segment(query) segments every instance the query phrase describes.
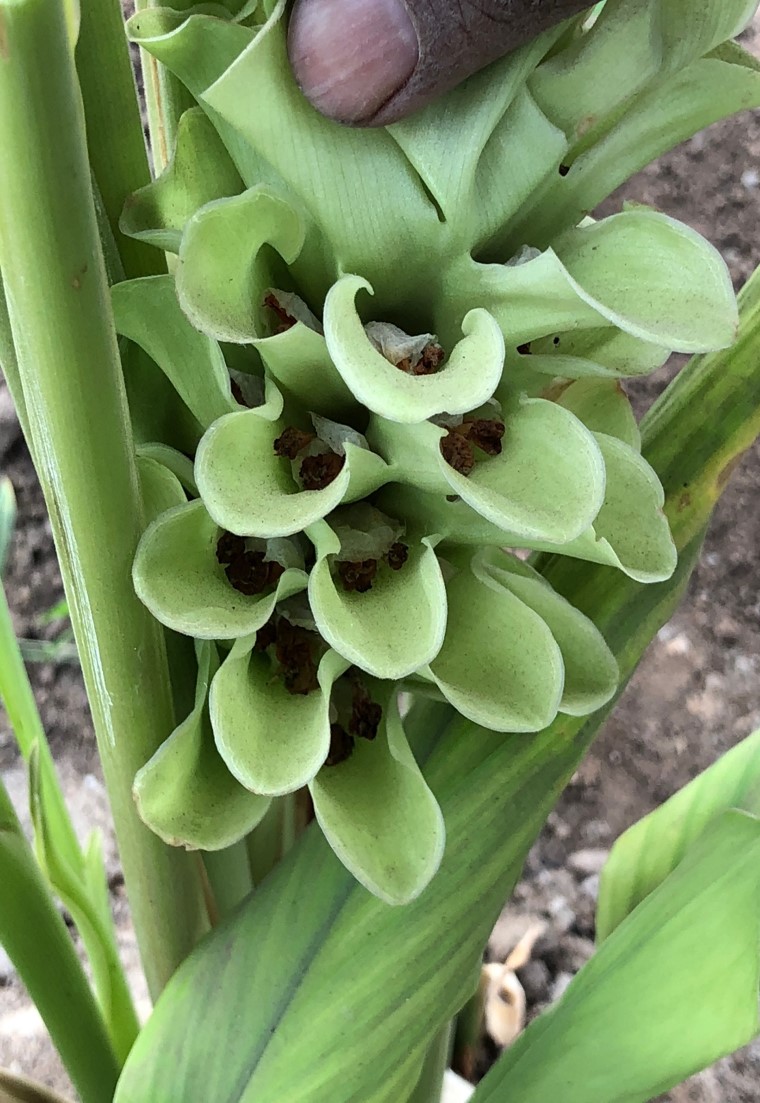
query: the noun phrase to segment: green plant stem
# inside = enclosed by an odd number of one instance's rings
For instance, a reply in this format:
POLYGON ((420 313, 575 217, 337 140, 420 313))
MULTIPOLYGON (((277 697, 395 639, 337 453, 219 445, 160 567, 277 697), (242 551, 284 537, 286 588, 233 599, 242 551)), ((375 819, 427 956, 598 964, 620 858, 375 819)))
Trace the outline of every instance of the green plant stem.
POLYGON ((204 852, 203 859, 219 916, 223 917, 235 908, 253 889, 245 840, 222 850, 213 852, 204 852))
POLYGON ((0 1100, 4 1103, 69 1103, 65 1099, 50 1089, 29 1079, 9 1073, 5 1070, 0 1069, 0 1100), (8 1094, 3 1096, 3 1091, 8 1094))
POLYGON ((0 940, 19 973, 45 1024, 83 1103, 105 1103, 113 1097, 119 1069, 102 1016, 63 920, 57 910, 24 835, 4 786, 0 782, 0 883, 2 887, 2 905, 0 909, 0 940))
POLYGON ((75 58, 83 99, 91 166, 127 279, 158 274, 166 268, 160 252, 120 232, 119 221, 126 197, 150 181, 150 172, 129 52, 119 0, 89 0, 81 6, 81 23, 75 58))
MULTIPOLYGON (((178 78, 145 51, 141 49, 141 60, 154 174, 158 175, 167 165, 173 154, 176 138, 177 124, 182 113, 195 103, 190 94, 178 78)), ((136 12, 144 11, 162 4, 154 0, 136 0, 136 12)), ((174 10, 183 10, 193 6, 193 0, 178 0, 173 5, 174 10)))
POLYGON ((452 1032, 452 1024, 450 1023, 435 1036, 426 1053, 419 1079, 412 1094, 409 1098, 408 1103, 440 1103, 442 1094, 444 1076, 449 1060, 452 1032))
POLYGON ((190 855, 168 848, 139 821, 131 796, 132 778, 174 727, 174 722, 163 635, 133 592, 130 567, 142 527, 142 511, 125 396, 92 197, 81 100, 59 0, 0 0, 0 149, 0 260, 34 457, 47 502, 91 707, 139 943, 151 992, 155 997, 207 927, 199 875, 190 855))

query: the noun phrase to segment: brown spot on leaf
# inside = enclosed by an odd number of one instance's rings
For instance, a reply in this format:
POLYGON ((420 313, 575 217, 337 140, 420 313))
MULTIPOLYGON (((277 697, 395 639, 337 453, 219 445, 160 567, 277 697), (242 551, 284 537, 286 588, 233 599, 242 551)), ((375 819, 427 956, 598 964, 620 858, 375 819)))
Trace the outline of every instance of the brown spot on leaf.
POLYGON ((304 490, 320 490, 325 488, 333 482, 343 468, 345 461, 345 457, 331 451, 305 457, 301 465, 299 473, 304 490))
POLYGON ((522 344, 517 347, 517 352, 521 355, 531 355, 532 353, 531 342, 527 342, 522 344))
POLYGON ((559 167, 559 174, 561 177, 565 177, 569 174, 570 170, 570 166, 562 163, 559 167))

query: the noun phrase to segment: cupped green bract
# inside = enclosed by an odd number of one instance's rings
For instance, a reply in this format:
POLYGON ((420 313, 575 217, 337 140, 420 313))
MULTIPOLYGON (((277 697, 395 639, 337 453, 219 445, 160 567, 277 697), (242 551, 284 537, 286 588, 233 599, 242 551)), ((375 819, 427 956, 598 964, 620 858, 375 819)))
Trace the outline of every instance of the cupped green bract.
POLYGON ((295 260, 303 245, 304 227, 294 208, 270 188, 260 185, 231 198, 213 201, 200 208, 188 221, 182 237, 176 276, 178 297, 183 309, 195 327, 218 340, 236 343, 248 343, 262 334, 259 320, 266 291, 275 282, 271 257, 262 251, 265 245, 271 245, 287 263, 295 260))
POLYGON ((550 630, 561 651, 564 668, 564 686, 558 711, 580 717, 592 713, 608 702, 617 690, 619 679, 618 665, 603 637, 591 620, 576 609, 526 563, 498 549, 488 549, 474 558, 473 569, 477 575, 492 579, 507 589, 541 617, 550 630))
POLYGON ((324 315, 325 337, 331 358, 351 392, 368 409, 390 420, 415 424, 439 413, 460 414, 480 406, 491 397, 501 377, 504 360, 504 342, 499 328, 485 310, 477 309, 469 312, 461 324, 465 337, 456 344, 441 369, 433 375, 416 376, 405 373, 387 361, 368 338, 355 304, 355 297, 360 290, 372 292, 372 286, 360 276, 345 276, 332 287, 326 297, 324 315))
POLYGON ((310 528, 309 533, 317 549, 317 561, 309 576, 309 601, 319 631, 332 648, 361 669, 378 678, 398 680, 412 673, 432 660, 442 646, 446 622, 446 590, 438 560, 429 539, 409 541, 409 554, 406 563, 397 572, 382 563, 370 589, 366 593, 346 592, 331 570, 333 556, 341 550, 340 540, 330 528, 328 520, 310 528))
POLYGON ((233 639, 253 634, 269 619, 277 602, 306 588, 308 579, 305 572, 296 568, 286 569, 269 593, 246 595, 233 588, 217 558, 216 549, 221 532, 199 499, 175 507, 160 516, 149 526, 139 545, 133 569, 133 578, 137 594, 158 620, 174 630, 199 639, 233 639))
POLYGON ((345 444, 345 463, 334 479, 322 489, 301 490, 295 481, 289 460, 275 454, 275 441, 287 426, 285 421, 269 420, 257 408, 228 415, 215 422, 205 434, 198 447, 195 468, 199 491, 208 511, 221 527, 235 533, 264 537, 288 536, 300 532, 329 513, 345 500, 355 500, 376 489, 386 481, 386 464, 372 452, 349 443, 345 444))
POLYGON ((414 759, 404 732, 395 695, 387 694, 380 731, 373 741, 358 739, 350 758, 337 767, 322 769, 310 785, 316 817, 334 852, 360 883, 381 900, 394 905, 406 904, 420 894, 437 871, 444 852, 445 827, 439 806, 414 759))
POLYGON ((448 614, 447 632, 442 648, 429 667, 429 674, 446 697, 465 717, 496 732, 535 732, 547 727, 555 717, 561 704, 564 684, 564 665, 560 648, 543 618, 506 587, 483 573, 476 573, 465 560, 447 584, 448 614))
POLYGON ((332 651, 324 654, 318 669, 319 688, 305 695, 289 693, 266 655, 255 651, 253 639, 238 641, 223 663, 213 680, 210 693, 210 715, 217 747, 230 772, 246 788, 266 796, 277 796, 297 790, 311 781, 324 762, 330 748, 330 694, 333 682, 347 669, 348 663, 332 651))
POLYGON ((215 646, 210 643, 197 644, 198 670, 195 702, 192 710, 136 776, 133 791, 139 814, 145 823, 169 845, 212 851, 222 849, 245 837, 262 819, 270 803, 267 798, 248 792, 232 775, 216 750, 208 710, 208 687, 219 665, 215 646))
POLYGON ((551 541, 560 544, 573 540, 592 524, 604 500, 605 488, 605 466, 601 452, 593 436, 573 414, 554 403, 539 399, 523 399, 505 414, 505 432, 500 455, 488 457, 477 464, 469 475, 460 474, 439 455, 440 469, 453 492, 494 525, 527 540, 551 541))

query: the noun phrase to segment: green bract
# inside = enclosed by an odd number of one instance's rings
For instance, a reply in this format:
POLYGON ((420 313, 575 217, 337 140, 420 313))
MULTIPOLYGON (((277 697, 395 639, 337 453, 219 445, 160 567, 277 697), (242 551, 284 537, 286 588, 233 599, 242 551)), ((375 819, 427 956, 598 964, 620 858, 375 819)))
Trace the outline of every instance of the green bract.
POLYGON ((146 9, 130 21, 132 38, 177 75, 198 103, 180 121, 174 161, 157 181, 130 198, 122 223, 126 232, 178 254, 174 274, 120 285, 113 292, 118 331, 136 346, 132 411, 145 442, 149 427, 166 423, 167 380, 175 395, 176 425, 144 453, 178 473, 191 499, 170 508, 149 525, 133 570, 138 594, 166 627, 207 642, 201 645, 195 710, 146 766, 136 785, 141 814, 165 839, 214 849, 244 835, 263 814, 270 799, 309 785, 319 823, 339 857, 376 894, 391 902, 407 902, 425 888, 442 854, 442 821, 430 790, 410 756, 396 700, 400 689, 444 697, 469 719, 496 732, 538 732, 560 712, 585 715, 607 703, 617 688, 618 667, 594 624, 554 592, 524 560, 530 551, 548 551, 607 564, 644 583, 668 579, 677 559, 662 508, 663 489, 641 454, 638 428, 621 381, 661 366, 672 351, 697 352, 727 347, 738 326, 728 271, 713 247, 669 216, 636 206, 597 222, 587 216, 594 206, 643 161, 757 94, 755 67, 738 48, 719 45, 738 30, 755 4, 736 0, 711 5, 709 18, 680 0, 609 0, 595 24, 580 18, 524 47, 406 122, 364 132, 345 129, 315 114, 296 88, 288 67, 282 2, 268 19, 209 10, 146 9), (169 445, 194 452, 194 473, 169 445), (151 408, 151 387, 162 403, 163 423, 151 408))

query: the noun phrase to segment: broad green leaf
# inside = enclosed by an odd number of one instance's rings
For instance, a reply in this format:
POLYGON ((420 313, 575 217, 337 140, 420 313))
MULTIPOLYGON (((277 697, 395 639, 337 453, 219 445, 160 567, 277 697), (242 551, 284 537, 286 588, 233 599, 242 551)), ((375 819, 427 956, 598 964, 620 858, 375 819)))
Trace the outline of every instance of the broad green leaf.
POLYGON ((442 645, 446 623, 446 589, 436 555, 428 539, 408 541, 409 556, 402 568, 394 571, 385 563, 379 563, 378 572, 367 593, 346 592, 331 572, 332 557, 341 551, 340 541, 327 521, 314 526, 309 532, 317 550, 317 561, 309 576, 309 601, 320 634, 336 651, 361 669, 378 678, 397 680, 410 674, 433 659, 442 645))
POLYGON ((482 572, 505 587, 540 616, 550 630, 561 652, 564 668, 564 684, 559 710, 572 715, 586 715, 600 708, 610 700, 618 688, 619 672, 617 663, 602 635, 592 622, 552 589, 550 585, 526 563, 497 549, 490 549, 475 559, 474 567, 478 573, 482 572))
POLYGON ((458 473, 439 455, 440 468, 452 491, 491 523, 520 538, 517 542, 539 540, 560 544, 574 540, 592 524, 602 505, 605 493, 605 468, 599 446, 592 435, 575 416, 554 403, 539 399, 523 399, 506 411, 501 455, 487 457, 476 465, 468 476, 458 473))
POLYGON ((374 741, 357 739, 350 759, 334 767, 322 769, 310 785, 317 821, 336 854, 362 885, 389 905, 407 904, 423 891, 437 871, 443 856, 445 829, 440 809, 414 759, 405 736, 395 697, 392 692, 386 701, 381 729, 374 741))
MULTIPOLYGON (((485 941, 558 790, 571 777, 601 718, 582 722, 565 716, 541 735, 498 738, 450 715, 447 706, 425 702, 415 706, 405 722, 413 751, 442 810, 448 838, 441 868, 424 893, 403 909, 389 908, 369 895, 341 866, 317 829, 310 829, 247 904, 215 931, 178 970, 137 1042, 122 1076, 114 1103, 281 1103, 334 1103, 337 1098, 399 1103, 414 1081, 408 1062, 402 1079, 399 1055, 419 1053, 473 992, 485 941), (304 886, 309 883, 309 924, 303 922, 304 886)), ((614 637, 616 650, 627 646, 627 675, 634 658, 673 609, 694 561, 694 549, 682 558, 678 579, 666 585, 640 588, 619 576, 594 572, 590 584, 612 584, 602 624, 614 637)))
POLYGON ((618 381, 587 378, 574 381, 558 395, 556 402, 573 413, 591 430, 615 437, 636 451, 641 451, 641 438, 637 422, 627 395, 618 381))
MULTIPOLYGON (((137 454, 141 472, 155 472, 155 500, 163 503, 161 508, 154 507, 148 509, 146 521, 152 521, 172 506, 182 504, 186 499, 186 494, 192 497, 197 497, 197 489, 194 477, 193 462, 188 456, 167 445, 154 442, 137 446, 137 454)), ((142 491, 146 494, 146 486, 142 491)))
POLYGON ((440 370, 434 374, 415 376, 399 370, 380 353, 367 336, 355 303, 356 294, 361 290, 373 293, 371 285, 361 277, 347 275, 337 282, 327 294, 324 312, 325 340, 333 362, 351 392, 369 410, 393 421, 409 423, 420 422, 445 411, 450 414, 464 413, 485 403, 492 395, 501 377, 504 359, 504 342, 499 328, 486 311, 478 309, 468 312, 461 325, 465 337, 453 347, 440 370))
POLYGON ((173 276, 164 275, 120 282, 112 288, 111 295, 117 332, 133 341, 145 351, 167 377, 187 407, 204 428, 221 416, 239 408, 231 393, 229 375, 221 350, 216 342, 195 329, 179 307, 173 276))
POLYGON ((294 566, 284 571, 270 591, 255 595, 244 595, 231 584, 217 558, 217 543, 221 534, 219 527, 206 512, 202 501, 196 500, 168 510, 148 527, 139 545, 133 568, 133 580, 138 596, 160 622, 178 632, 200 639, 233 639, 254 633, 270 618, 277 602, 306 588, 307 574, 294 566))
POLYGON ((576 977, 558 1004, 534 1022, 476 1089, 473 1103, 540 1103, 559 1098, 565 1103, 643 1103, 729 1052, 749 1042, 760 1028, 758 1013, 760 918, 760 821, 745 812, 729 811, 720 816, 690 848, 677 868, 620 925, 576 977))
POLYGON ((446 635, 441 650, 430 665, 429 672, 439 689, 460 713, 474 722, 499 732, 536 732, 550 724, 557 713, 563 693, 564 671, 561 651, 544 619, 507 588, 484 573, 478 574, 465 564, 447 584, 448 616, 446 635))
POLYGON ((297 484, 292 472, 291 461, 275 455, 274 442, 288 425, 283 421, 272 421, 262 416, 262 409, 253 409, 226 416, 212 425, 201 440, 196 456, 196 477, 199 490, 208 511, 220 526, 232 532, 263 537, 287 536, 297 533, 324 517, 343 501, 362 497, 387 482, 388 470, 380 457, 351 443, 345 445, 345 463, 335 478, 321 490, 302 490, 297 484))
POLYGON ((196 107, 185 111, 179 120, 174 154, 168 166, 157 179, 128 197, 120 222, 121 232, 173 253, 178 253, 183 228, 191 216, 201 207, 212 200, 237 194, 244 189, 243 182, 213 125, 201 109, 196 107))
POLYGON ((16 509, 15 495, 9 478, 4 477, 0 479, 0 579, 6 562, 15 525, 16 509))
POLYGON ((177 273, 177 295, 184 311, 197 329, 221 341, 245 344, 262 335, 260 321, 266 292, 275 281, 273 267, 265 246, 272 246, 286 262, 293 262, 300 252, 304 238, 304 227, 298 215, 284 199, 267 187, 257 186, 231 198, 212 201, 197 211, 187 222, 180 246, 177 273))
POLYGON ((210 715, 217 747, 232 774, 250 790, 268 796, 277 796, 297 790, 312 780, 327 756, 330 744, 330 695, 333 683, 347 668, 348 662, 329 650, 321 660, 318 670, 319 689, 304 695, 288 693, 280 676, 274 676, 268 656, 252 650, 253 640, 241 640, 228 655, 212 682, 210 694, 210 715))
POLYGON ((731 808, 739 808, 757 814, 760 810, 760 732, 756 732, 730 751, 656 810, 636 823, 617 840, 603 871, 601 880, 596 925, 598 942, 603 942, 638 904, 657 888, 688 854, 691 847, 720 814, 731 808))
POLYGON ((145 823, 169 845, 213 851, 227 847, 244 837, 261 821, 270 803, 268 799, 249 792, 233 777, 217 751, 209 717, 208 700, 209 684, 219 665, 214 644, 204 643, 197 646, 198 670, 195 702, 192 710, 136 776, 133 791, 139 814, 145 823))

